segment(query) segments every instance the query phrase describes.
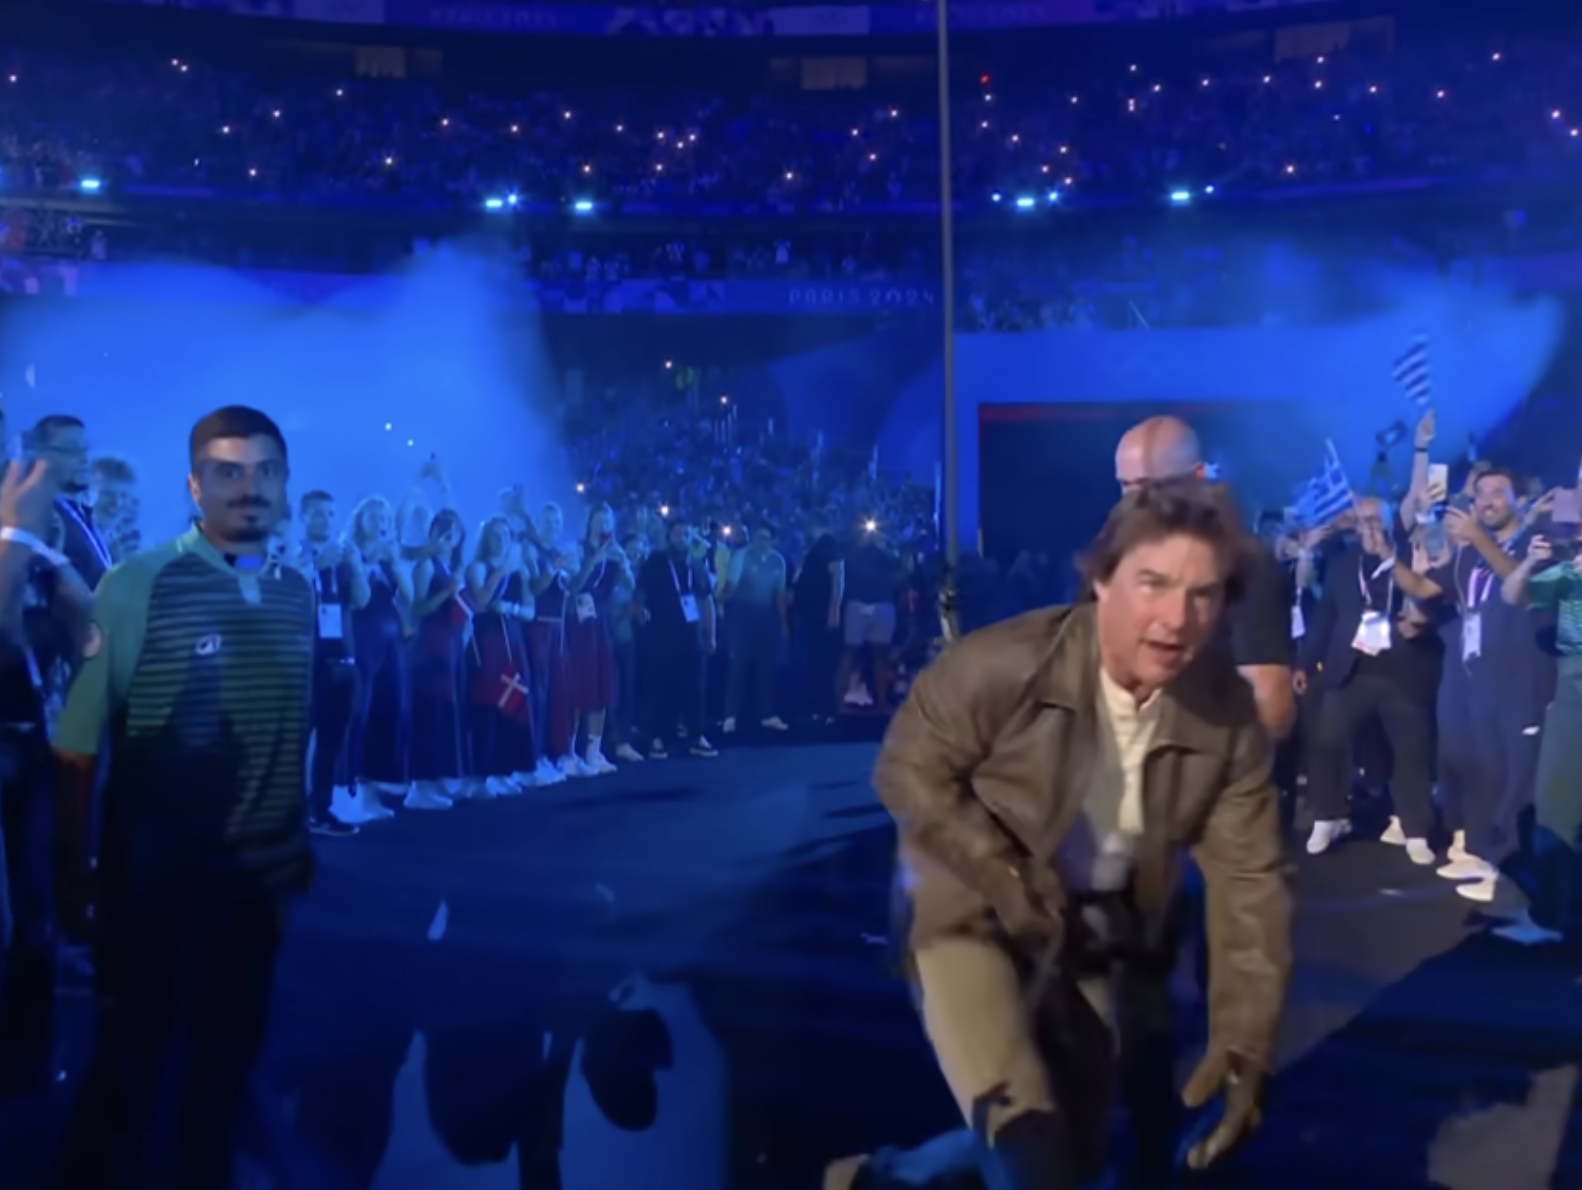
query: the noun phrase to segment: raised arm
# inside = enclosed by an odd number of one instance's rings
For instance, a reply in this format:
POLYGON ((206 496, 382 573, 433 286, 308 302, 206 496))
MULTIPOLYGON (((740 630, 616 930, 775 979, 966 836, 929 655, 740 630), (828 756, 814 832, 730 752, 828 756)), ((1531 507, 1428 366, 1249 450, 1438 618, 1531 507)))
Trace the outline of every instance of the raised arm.
POLYGON ((1501 587, 1502 599, 1508 604, 1520 606, 1527 602, 1529 583, 1536 571, 1543 569, 1553 557, 1553 550, 1545 537, 1536 534, 1530 540, 1526 555, 1511 573, 1504 578, 1501 587))
POLYGON ((1399 516, 1402 528, 1409 530, 1415 527, 1417 516, 1433 504, 1429 486, 1430 448, 1434 439, 1436 426, 1434 410, 1430 409, 1419 422, 1415 433, 1413 462, 1408 490, 1400 505, 1399 516))

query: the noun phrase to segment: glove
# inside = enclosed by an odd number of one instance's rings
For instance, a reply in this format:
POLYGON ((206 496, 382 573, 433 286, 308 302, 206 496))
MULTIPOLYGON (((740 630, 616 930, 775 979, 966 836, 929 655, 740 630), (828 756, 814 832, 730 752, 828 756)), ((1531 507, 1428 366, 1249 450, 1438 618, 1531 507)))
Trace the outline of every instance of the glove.
POLYGON ((1261 1101, 1264 1078, 1263 1073, 1250 1070, 1234 1055, 1211 1051, 1198 1066, 1182 1092, 1182 1100, 1189 1109, 1200 1109, 1216 1095, 1221 1097, 1220 1111, 1206 1120, 1189 1135, 1183 1147, 1185 1167, 1192 1170, 1206 1169, 1240 1146, 1258 1130, 1262 1121, 1261 1101))

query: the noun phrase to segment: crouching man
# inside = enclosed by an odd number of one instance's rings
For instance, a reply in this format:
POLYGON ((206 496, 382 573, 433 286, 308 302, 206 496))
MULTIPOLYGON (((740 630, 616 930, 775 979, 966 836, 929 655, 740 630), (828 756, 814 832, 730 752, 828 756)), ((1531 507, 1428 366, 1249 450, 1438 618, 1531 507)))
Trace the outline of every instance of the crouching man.
MULTIPOLYGON (((994 1190, 1073 1190, 1105 1172, 1112 1105, 1125 1104, 1136 1144, 1128 1181, 1141 1187, 1168 1184, 1182 1143, 1179 1104, 1220 1108, 1183 1146, 1187 1165, 1204 1168, 1257 1129, 1290 967, 1290 904, 1281 868, 1278 803, 1270 777, 1271 751, 1251 690, 1212 635, 1224 607, 1236 598, 1247 540, 1225 496, 1211 485, 1167 482, 1129 493, 1109 516, 1086 562, 1093 602, 1032 612, 951 645, 920 679, 890 728, 874 777, 879 795, 898 822, 909 963, 924 1025, 941 1069, 971 1131, 982 1181, 994 1190), (1178 1100, 1173 1083, 1168 985, 1176 941, 1171 919, 1182 849, 1190 849, 1206 880, 1210 963, 1209 1050, 1178 1100)), ((848 1185, 892 1184, 881 1160, 852 1164, 848 1185)))

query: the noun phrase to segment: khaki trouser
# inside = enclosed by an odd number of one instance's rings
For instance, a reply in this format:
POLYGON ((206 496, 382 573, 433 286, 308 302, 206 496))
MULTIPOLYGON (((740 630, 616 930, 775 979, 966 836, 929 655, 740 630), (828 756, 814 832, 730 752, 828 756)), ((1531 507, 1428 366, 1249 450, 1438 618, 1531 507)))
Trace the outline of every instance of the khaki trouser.
POLYGON ((1065 1168, 1065 1185, 1080 1186, 1103 1171, 1107 1163, 1111 1118, 1119 1089, 1131 1115, 1146 1179, 1167 1168, 1174 1155, 1177 1121, 1168 986, 1159 972, 1121 972, 1112 978, 1074 980, 1057 975, 1037 1005, 1030 1005, 1023 971, 1008 951, 989 940, 948 937, 921 947, 913 954, 924 1026, 943 1074, 963 1116, 984 1145, 984 1178, 991 1190, 1015 1190, 1034 1185, 1022 1179, 1018 1160, 1000 1161, 995 1140, 1014 1120, 1041 1115, 1060 1121, 1064 1151, 1054 1159, 1065 1168))

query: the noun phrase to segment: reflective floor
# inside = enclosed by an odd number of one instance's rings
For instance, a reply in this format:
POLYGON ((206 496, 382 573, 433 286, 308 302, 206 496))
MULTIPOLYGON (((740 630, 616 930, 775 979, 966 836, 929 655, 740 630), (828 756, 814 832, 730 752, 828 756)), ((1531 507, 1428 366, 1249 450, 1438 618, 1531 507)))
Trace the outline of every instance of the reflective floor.
MULTIPOLYGON (((827 1160, 884 1145, 912 1145, 956 1123, 884 946, 890 831, 867 786, 871 744, 729 752, 719 760, 637 765, 611 777, 434 814, 409 813, 322 848, 320 881, 297 915, 284 957, 255 1148, 293 1190, 815 1190, 827 1160)), ((1484 935, 1470 905, 1396 849, 1364 841, 1299 865, 1298 971, 1266 1134, 1218 1184, 1242 1187, 1525 1189, 1582 1185, 1582 1148, 1571 1135, 1582 1042, 1582 959, 1559 951, 1523 952, 1484 935)))

